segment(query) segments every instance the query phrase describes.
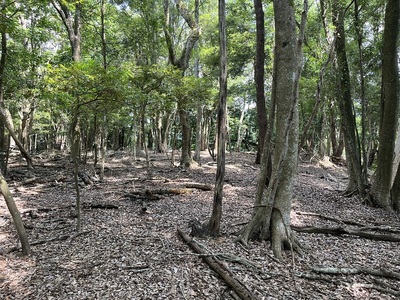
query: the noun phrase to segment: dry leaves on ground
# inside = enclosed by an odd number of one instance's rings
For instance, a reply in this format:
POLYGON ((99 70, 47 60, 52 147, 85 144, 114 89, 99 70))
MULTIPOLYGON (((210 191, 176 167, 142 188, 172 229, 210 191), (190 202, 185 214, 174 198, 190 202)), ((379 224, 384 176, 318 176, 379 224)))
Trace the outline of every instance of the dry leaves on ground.
MULTIPOLYGON (((203 153, 203 164, 190 170, 173 166, 165 155, 153 155, 148 170, 144 159, 135 161, 126 153, 114 152, 107 164, 105 181, 92 183, 81 188, 83 204, 82 232, 76 233, 75 197, 71 171, 67 158, 57 154, 36 156, 36 176, 42 180, 25 180, 23 162, 17 158, 10 166, 8 181, 27 228, 33 251, 30 257, 19 257, 18 252, 5 253, 17 244, 17 238, 4 202, 0 202, 0 248, 3 252, 0 256, 0 299, 233 299, 234 295, 227 286, 177 234, 177 227, 189 233, 188 222, 193 219, 204 221, 211 215, 213 191, 187 187, 197 184, 214 186, 216 165, 203 153), (129 195, 143 195, 146 191, 190 189, 188 193, 159 195, 159 201, 129 195)), ((273 258, 268 243, 253 241, 247 249, 235 242, 236 234, 251 215, 258 169, 254 162, 255 157, 250 153, 227 154, 226 177, 224 187, 222 237, 195 239, 211 255, 219 260, 260 299, 395 299, 400 287, 400 280, 358 272, 349 274, 318 273, 315 268, 348 268, 400 271, 399 246, 397 242, 377 241, 350 235, 331 235, 297 232, 298 238, 308 251, 302 257, 287 251, 284 262, 278 262, 273 258)), ((339 193, 346 185, 346 176, 342 169, 324 161, 319 164, 301 163, 299 167, 292 210, 292 224, 296 226, 334 227, 343 226, 350 229, 360 229, 359 225, 345 223, 348 219, 370 227, 370 231, 385 234, 391 229, 394 235, 398 234, 400 224, 397 217, 380 209, 364 206, 357 197, 345 198, 339 193)))

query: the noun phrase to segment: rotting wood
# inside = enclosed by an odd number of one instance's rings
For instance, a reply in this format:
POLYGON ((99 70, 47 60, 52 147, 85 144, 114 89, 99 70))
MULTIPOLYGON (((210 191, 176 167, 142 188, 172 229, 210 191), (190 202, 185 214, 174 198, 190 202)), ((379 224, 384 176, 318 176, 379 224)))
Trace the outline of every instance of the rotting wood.
POLYGON ((199 245, 180 229, 178 228, 177 230, 182 239, 195 251, 200 254, 205 255, 201 257, 210 267, 214 271, 232 288, 241 299, 246 299, 252 300, 259 298, 251 292, 242 282, 235 278, 233 276, 232 272, 219 261, 219 260, 212 256, 208 256, 199 246, 199 245))
POLYGON ((326 267, 312 267, 311 270, 312 271, 316 273, 331 275, 352 275, 365 274, 375 276, 400 280, 400 273, 384 269, 383 268, 375 269, 363 267, 353 268, 346 268, 326 267))
POLYGON ((396 242, 400 242, 400 236, 390 235, 378 234, 370 233, 358 230, 350 229, 342 227, 321 227, 305 226, 301 227, 292 225, 291 228, 297 232, 312 233, 319 233, 337 235, 342 235, 344 234, 353 235, 373 240, 384 241, 396 242))

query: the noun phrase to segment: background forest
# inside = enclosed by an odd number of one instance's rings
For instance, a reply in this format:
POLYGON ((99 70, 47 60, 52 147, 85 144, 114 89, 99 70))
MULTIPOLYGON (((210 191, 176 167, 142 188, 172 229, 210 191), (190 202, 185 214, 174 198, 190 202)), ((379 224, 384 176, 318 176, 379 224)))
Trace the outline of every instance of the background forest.
MULTIPOLYGON (((77 139, 77 155, 84 160, 89 151, 94 151, 96 162, 105 154, 100 149, 126 149, 135 154, 148 150, 164 152, 170 149, 183 149, 182 164, 191 163, 191 150, 195 151, 194 160, 199 161, 199 151, 215 147, 218 98, 219 51, 217 2, 211 1, 179 1, 171 4, 167 1, 23 1, 5 1, 1 5, 2 56, 0 66, 2 120, 0 130, 1 150, 0 163, 2 171, 6 173, 9 134, 18 140, 18 145, 26 150, 25 155, 51 149, 73 150, 73 140, 77 139)), ((347 149, 347 154, 357 156, 358 170, 356 176, 363 176, 362 182, 366 186, 368 169, 376 165, 380 136, 397 132, 397 117, 385 115, 383 109, 382 66, 385 1, 352 1, 348 3, 338 1, 314 1, 309 4, 303 50, 303 68, 299 88, 299 155, 307 158, 328 156, 338 161, 344 158, 345 140, 352 140, 354 151, 347 149), (343 51, 347 67, 347 92, 340 87, 343 76, 336 52, 343 51), (345 35, 343 50, 335 47, 340 25, 345 35), (349 109, 341 109, 341 97, 347 93, 350 97, 349 109), (388 128, 380 132, 380 125, 386 117, 389 123, 388 128), (341 116, 355 125, 341 126, 341 116), (342 10, 338 20, 333 16, 342 10)), ((228 151, 260 150, 259 138, 265 133, 272 88, 274 38, 273 3, 263 3, 264 46, 262 95, 256 91, 255 77, 259 63, 256 59, 256 46, 260 39, 257 34, 253 3, 249 1, 227 1, 226 10, 228 73, 228 151)), ((390 143, 388 153, 393 152, 394 137, 386 137, 381 139, 390 143)), ((393 165, 393 156, 385 154, 388 165, 393 165)), ((386 207, 389 200, 376 200, 386 207)), ((298 17, 304 7, 298 2, 298 17)), ((397 108, 389 110, 396 115, 397 108)))
MULTIPOLYGON (((297 171, 298 165, 324 162, 347 169, 344 177, 346 184, 334 178, 343 197, 353 197, 362 205, 382 209, 381 213, 397 218, 400 210, 400 182, 399 63, 400 0, 245 1, 169 0, 142 1, 138 0, 32 0, 24 1, 0 0, 1 55, 0 60, 0 175, 1 191, 12 214, 24 255, 31 252, 26 233, 6 182, 13 165, 13 154, 18 150, 26 165, 23 182, 36 183, 38 169, 35 158, 56 153, 69 153, 68 169, 73 173, 77 231, 82 233, 81 209, 94 204, 81 202, 82 181, 108 183, 105 173, 120 152, 136 162, 144 159, 148 180, 152 181, 152 157, 166 157, 173 171, 194 172, 189 176, 198 177, 196 169, 216 162, 216 176, 211 219, 203 223, 196 220, 190 223, 192 236, 221 236, 223 184, 232 184, 225 176, 225 150, 234 159, 243 155, 244 165, 260 171, 257 179, 253 178, 252 204, 243 215, 250 219, 238 233, 237 242, 247 248, 249 240, 270 241, 276 262, 285 260, 284 248, 303 254, 304 238, 297 239, 293 232, 306 229, 290 225, 293 220, 292 207, 298 206, 292 190, 299 189, 295 176, 305 176, 304 165, 297 171)), ((155 192, 146 188, 144 194, 127 195, 142 201, 141 214, 147 214, 147 202, 155 192)), ((336 228, 334 234, 363 235, 358 232, 336 228)), ((257 299, 245 288, 244 296, 237 291, 242 299, 257 299)), ((396 296, 398 291, 393 286, 384 292, 396 296)), ((373 269, 358 269, 359 273, 375 274, 373 269)), ((386 237, 372 235, 367 238, 388 241, 386 237)), ((393 272, 382 277, 397 278, 399 273, 393 272)), ((191 187, 206 190, 210 187, 196 184, 191 187)), ((321 233, 315 228, 305 232, 321 233)))

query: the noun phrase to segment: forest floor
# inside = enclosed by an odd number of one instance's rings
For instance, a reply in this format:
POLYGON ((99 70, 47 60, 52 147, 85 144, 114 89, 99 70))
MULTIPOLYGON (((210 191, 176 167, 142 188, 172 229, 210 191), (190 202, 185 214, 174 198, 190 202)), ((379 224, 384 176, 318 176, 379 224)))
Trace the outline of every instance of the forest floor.
MULTIPOLYGON (((36 178, 26 178, 24 162, 17 156, 11 156, 7 181, 22 215, 32 247, 32 254, 28 257, 21 257, 16 249, 18 242, 14 227, 4 201, 0 201, 0 299, 237 299, 225 282, 203 262, 202 256, 193 252, 177 233, 177 227, 190 234, 189 221, 195 219, 204 222, 210 217, 214 192, 193 188, 193 183, 214 186, 216 165, 206 152, 202 153, 202 165, 186 170, 173 165, 166 155, 152 154, 148 170, 144 158, 134 161, 133 157, 123 152, 109 153, 103 182, 81 183, 81 194, 83 211, 81 232, 76 232, 75 195, 71 165, 67 157, 59 153, 44 153, 34 156, 36 178), (185 194, 164 194, 179 189, 185 194), (157 199, 151 196, 159 192, 165 192, 157 199), (149 199, 143 207, 143 197, 149 199)), ((219 260, 239 280, 260 299, 400 299, 400 242, 374 240, 361 234, 368 233, 384 238, 390 236, 400 238, 400 223, 398 217, 381 209, 365 206, 357 196, 345 197, 340 193, 346 186, 345 168, 331 164, 329 160, 300 162, 296 180, 291 219, 293 225, 300 227, 309 226, 347 230, 348 234, 331 234, 296 232, 298 239, 307 250, 302 256, 287 250, 282 263, 274 259, 268 242, 251 241, 247 248, 236 242, 236 234, 251 217, 259 166, 254 164, 255 156, 250 153, 227 153, 223 206, 222 235, 217 238, 193 238, 213 257, 219 260)), ((82 169, 90 174, 90 163, 82 169)))

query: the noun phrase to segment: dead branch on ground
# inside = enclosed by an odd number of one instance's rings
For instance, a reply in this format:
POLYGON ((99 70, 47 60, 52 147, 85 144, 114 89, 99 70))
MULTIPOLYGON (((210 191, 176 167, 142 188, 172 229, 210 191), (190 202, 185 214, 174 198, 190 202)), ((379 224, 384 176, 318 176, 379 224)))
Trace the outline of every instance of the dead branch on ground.
POLYGON ((182 239, 195 251, 200 254, 203 254, 202 258, 210 267, 214 271, 220 275, 223 280, 234 290, 241 299, 250 299, 248 300, 258 299, 243 283, 234 277, 231 271, 227 268, 216 258, 212 256, 208 256, 199 246, 199 245, 186 234, 178 228, 177 230, 182 239))
POLYGON ((117 209, 120 208, 116 205, 109 203, 84 203, 84 208, 87 209, 117 209))

